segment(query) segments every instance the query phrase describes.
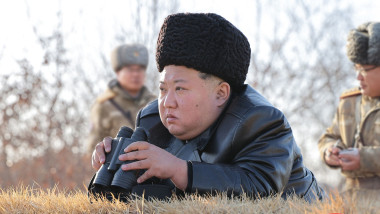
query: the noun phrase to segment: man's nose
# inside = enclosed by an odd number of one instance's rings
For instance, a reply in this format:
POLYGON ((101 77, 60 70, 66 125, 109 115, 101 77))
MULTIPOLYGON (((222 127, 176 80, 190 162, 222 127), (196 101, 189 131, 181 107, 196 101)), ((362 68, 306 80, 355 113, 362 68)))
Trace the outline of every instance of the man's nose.
POLYGON ((176 99, 174 93, 175 92, 168 91, 168 92, 165 97, 164 102, 164 107, 167 108, 175 108, 177 105, 176 99))
POLYGON ((357 76, 356 79, 360 81, 364 79, 363 74, 362 76, 361 72, 357 72, 357 76))

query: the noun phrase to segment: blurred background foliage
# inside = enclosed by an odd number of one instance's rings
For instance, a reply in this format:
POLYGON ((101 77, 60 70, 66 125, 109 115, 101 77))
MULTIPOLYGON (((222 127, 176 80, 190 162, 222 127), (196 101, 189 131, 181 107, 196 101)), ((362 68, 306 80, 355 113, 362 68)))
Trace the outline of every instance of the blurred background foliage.
MULTIPOLYGON (((61 1, 39 3, 26 1, 20 3, 20 7, 7 8, 2 2, 2 10, 10 10, 12 14, 23 14, 25 18, 20 21, 15 20, 13 16, 9 17, 8 25, 2 28, 6 35, 0 38, 0 188, 19 184, 36 185, 46 188, 50 188, 57 184, 59 188, 71 189, 78 188, 83 190, 93 173, 90 162, 90 154, 86 154, 84 142, 89 130, 89 110, 97 95, 105 89, 107 82, 114 77, 109 58, 110 51, 119 44, 136 42, 146 45, 150 52, 150 61, 147 77, 147 87, 154 92, 158 92, 158 74, 155 63, 155 45, 160 27, 165 17, 169 14, 179 12, 200 12, 187 2, 174 0, 130 0, 108 3, 90 0, 87 4, 61 1), (13 26, 20 33, 12 33, 13 26)), ((270 1, 257 0, 255 1, 236 1, 236 8, 231 8, 225 17, 245 33, 251 45, 252 55, 247 82, 269 99, 274 105, 284 112, 293 128, 296 139, 303 152, 306 165, 316 174, 318 179, 327 187, 338 188, 341 181, 339 172, 326 169, 321 163, 317 149, 318 138, 331 121, 337 105, 339 94, 355 85, 355 74, 345 54, 345 39, 349 30, 355 27, 353 17, 360 9, 344 0, 315 2, 298 0, 270 1), (250 14, 249 18, 245 18, 244 14, 250 14)), ((216 12, 223 16, 223 12, 216 10, 219 1, 200 2, 208 7, 201 12, 216 12)))

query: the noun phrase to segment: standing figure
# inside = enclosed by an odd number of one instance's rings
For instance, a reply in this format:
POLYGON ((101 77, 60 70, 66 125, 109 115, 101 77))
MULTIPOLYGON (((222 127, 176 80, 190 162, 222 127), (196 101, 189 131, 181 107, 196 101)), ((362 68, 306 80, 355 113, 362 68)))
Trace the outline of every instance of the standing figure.
POLYGON ((135 44, 129 44, 116 47, 111 54, 111 61, 113 69, 116 74, 116 79, 110 81, 107 90, 97 98, 91 110, 91 128, 88 140, 88 151, 92 152, 98 142, 102 141, 104 137, 110 136, 115 137, 118 131, 121 126, 135 127, 136 116, 139 110, 156 98, 144 85, 146 74, 146 70, 148 63, 148 51, 143 45, 135 44))
POLYGON ((340 168, 343 174, 346 178, 345 190, 350 192, 358 190, 370 189, 380 191, 380 22, 368 22, 351 31, 348 36, 347 51, 348 58, 354 63, 357 79, 360 86, 356 88, 348 90, 341 95, 339 105, 331 126, 326 131, 320 139, 318 144, 321 156, 324 162, 332 168, 340 168))

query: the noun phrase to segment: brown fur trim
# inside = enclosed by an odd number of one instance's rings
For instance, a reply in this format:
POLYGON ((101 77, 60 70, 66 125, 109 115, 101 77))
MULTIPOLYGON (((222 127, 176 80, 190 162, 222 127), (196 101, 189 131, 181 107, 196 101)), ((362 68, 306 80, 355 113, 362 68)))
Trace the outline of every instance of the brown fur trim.
POLYGON ((111 90, 107 89, 104 93, 99 96, 96 101, 99 103, 102 103, 110 99, 114 98, 117 94, 111 90))

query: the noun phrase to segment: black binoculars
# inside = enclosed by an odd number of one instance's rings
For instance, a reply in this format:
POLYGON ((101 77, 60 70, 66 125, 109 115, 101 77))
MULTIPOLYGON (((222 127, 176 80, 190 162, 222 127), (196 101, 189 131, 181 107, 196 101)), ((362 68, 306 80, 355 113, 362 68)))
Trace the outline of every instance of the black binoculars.
POLYGON ((138 127, 134 131, 128 127, 122 126, 119 131, 116 138, 112 139, 111 147, 111 151, 107 153, 105 163, 100 168, 93 179, 93 183, 89 186, 90 193, 95 194, 95 196, 100 195, 105 197, 109 200, 116 198, 126 202, 132 193, 142 196, 143 194, 145 198, 152 197, 160 199, 164 199, 171 196, 171 191, 170 187, 159 185, 153 185, 160 183, 159 179, 155 177, 145 181, 143 185, 137 185, 137 178, 145 172, 145 170, 135 170, 125 171, 120 168, 122 164, 130 163, 132 161, 120 161, 119 156, 124 153, 124 149, 132 143, 138 141, 148 141, 148 133, 144 128, 138 127))

